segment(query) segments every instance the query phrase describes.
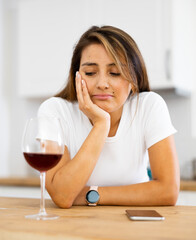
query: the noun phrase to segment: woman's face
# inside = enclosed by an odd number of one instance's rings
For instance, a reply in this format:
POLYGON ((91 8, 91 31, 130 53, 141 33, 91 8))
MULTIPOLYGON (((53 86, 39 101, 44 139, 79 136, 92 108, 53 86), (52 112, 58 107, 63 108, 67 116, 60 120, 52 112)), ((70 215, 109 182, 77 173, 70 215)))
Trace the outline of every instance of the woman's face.
POLYGON ((83 50, 80 63, 80 67, 79 71, 82 77, 85 81, 89 92, 90 97, 93 103, 97 105, 104 110, 110 113, 121 110, 131 90, 131 83, 123 78, 114 61, 105 49, 103 45, 99 44, 91 44, 83 50))

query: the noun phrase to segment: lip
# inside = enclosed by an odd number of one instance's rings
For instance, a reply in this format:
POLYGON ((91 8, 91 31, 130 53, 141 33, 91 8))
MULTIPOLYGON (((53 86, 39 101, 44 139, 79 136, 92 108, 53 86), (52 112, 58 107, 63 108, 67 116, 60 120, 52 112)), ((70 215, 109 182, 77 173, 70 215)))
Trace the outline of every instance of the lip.
POLYGON ((91 96, 94 98, 100 100, 107 100, 113 97, 113 95, 109 94, 95 94, 91 96))

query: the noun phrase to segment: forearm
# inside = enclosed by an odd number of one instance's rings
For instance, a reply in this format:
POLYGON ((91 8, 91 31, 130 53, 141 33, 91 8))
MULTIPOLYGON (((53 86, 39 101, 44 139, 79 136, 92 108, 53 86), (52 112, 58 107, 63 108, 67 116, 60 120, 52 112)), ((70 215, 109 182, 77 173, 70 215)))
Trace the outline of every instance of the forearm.
POLYGON ((100 205, 174 205, 177 199, 178 194, 179 190, 177 185, 168 184, 168 185, 162 182, 157 180, 147 182, 138 184, 135 184, 126 186, 110 187, 99 188, 100 194, 100 205))
MULTIPOLYGON (((149 206, 158 205, 173 205, 176 203, 179 191, 179 188, 177 183, 170 184, 166 184, 162 182, 157 180, 153 180, 148 182, 130 185, 123 186, 105 187, 99 187, 99 192, 100 196, 99 205, 123 205, 131 206, 138 205, 136 206, 143 205, 149 206)), ((89 187, 85 187, 78 196, 73 205, 86 205, 86 201, 85 197, 87 190, 88 192, 89 187)))
POLYGON ((52 197, 56 204, 62 207, 69 207, 80 192, 86 184, 96 164, 108 134, 109 129, 106 123, 101 124, 94 126, 88 136, 75 156, 72 160, 68 162, 59 169, 54 176, 51 185, 50 189, 52 189, 51 192, 52 197))

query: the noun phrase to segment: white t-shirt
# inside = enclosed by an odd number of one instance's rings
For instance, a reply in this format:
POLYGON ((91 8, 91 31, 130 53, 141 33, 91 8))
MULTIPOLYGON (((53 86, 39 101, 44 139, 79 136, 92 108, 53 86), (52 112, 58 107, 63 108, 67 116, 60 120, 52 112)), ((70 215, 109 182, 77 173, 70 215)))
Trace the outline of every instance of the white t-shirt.
MULTIPOLYGON (((157 94, 153 92, 141 92, 138 97, 136 95, 128 98, 124 105, 122 115, 116 135, 113 137, 107 137, 102 151, 95 167, 87 183, 88 186, 112 186, 127 185, 149 181, 149 178, 147 173, 148 157, 148 153, 147 149, 161 140, 175 133, 176 131, 171 122, 167 106, 164 100, 157 94)), ((65 140, 65 144, 69 150, 71 158, 73 158, 81 146, 91 130, 92 126, 89 120, 83 112, 79 110, 78 103, 76 102, 69 102, 61 98, 52 97, 44 102, 40 107, 38 112, 38 116, 54 116, 60 118, 62 123, 65 140)), ((51 133, 45 133, 48 137, 48 139, 54 140, 51 133)))

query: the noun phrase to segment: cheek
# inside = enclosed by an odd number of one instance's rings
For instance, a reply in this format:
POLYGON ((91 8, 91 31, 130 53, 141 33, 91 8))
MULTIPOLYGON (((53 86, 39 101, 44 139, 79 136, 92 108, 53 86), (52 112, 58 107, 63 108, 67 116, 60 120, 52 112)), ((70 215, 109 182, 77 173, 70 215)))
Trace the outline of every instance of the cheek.
POLYGON ((88 91, 90 94, 93 90, 94 86, 93 87, 93 82, 84 78, 83 79, 85 80, 88 91))
POLYGON ((130 92, 132 88, 131 85, 131 83, 124 82, 123 81, 119 87, 119 89, 123 90, 122 91, 122 94, 125 95, 129 95, 130 92))

